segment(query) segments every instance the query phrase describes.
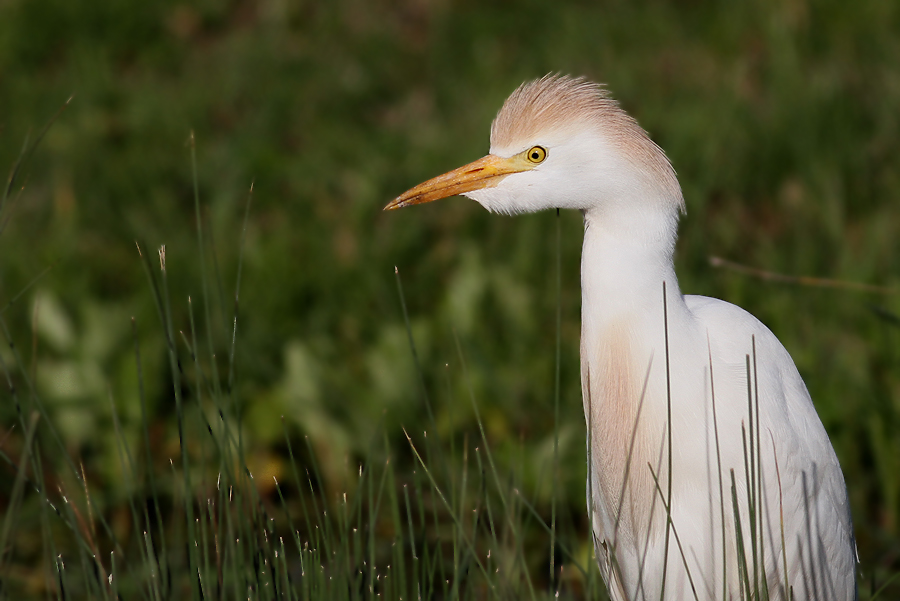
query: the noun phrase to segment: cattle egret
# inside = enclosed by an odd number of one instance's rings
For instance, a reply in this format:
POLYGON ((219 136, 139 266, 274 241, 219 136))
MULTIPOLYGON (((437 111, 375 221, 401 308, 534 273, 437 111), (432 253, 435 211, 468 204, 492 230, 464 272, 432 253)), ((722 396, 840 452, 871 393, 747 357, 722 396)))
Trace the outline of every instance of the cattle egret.
POLYGON ((459 194, 472 198, 493 213, 514 214, 554 208, 579 210, 583 214, 581 376, 588 440, 588 506, 597 561, 612 599, 618 600, 787 598, 843 601, 856 598, 856 555, 847 490, 837 457, 790 355, 771 331, 752 315, 722 300, 681 294, 672 262, 679 216, 685 207, 680 186, 667 156, 600 86, 582 78, 552 75, 521 85, 505 102, 491 126, 489 155, 410 189, 384 208, 396 209, 459 194))

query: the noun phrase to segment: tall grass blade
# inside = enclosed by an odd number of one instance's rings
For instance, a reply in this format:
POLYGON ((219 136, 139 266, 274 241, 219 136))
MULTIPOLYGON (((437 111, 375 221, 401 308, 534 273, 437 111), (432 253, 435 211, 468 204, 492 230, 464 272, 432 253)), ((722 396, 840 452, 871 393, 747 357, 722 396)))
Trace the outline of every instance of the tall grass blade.
MULTIPOLYGON (((671 529, 673 534, 686 572, 693 596, 696 601, 698 600, 697 592, 693 580, 681 542, 674 524, 672 524, 671 529)), ((648 468, 650 469, 651 475, 654 481, 657 493, 664 504, 667 504, 659 484, 658 476, 654 471, 651 464, 648 463, 648 468)), ((668 507, 666 507, 667 515, 672 515, 668 507)))
MULTIPOLYGON (((410 436, 404 428, 404 433, 411 448, 415 456, 430 482, 432 489, 438 496, 445 508, 450 514, 455 526, 462 532, 463 528, 459 518, 452 510, 452 506, 449 502, 428 468, 415 446, 410 436)), ((488 574, 475 549, 474 545, 464 533, 460 535, 462 536, 476 563, 486 580, 489 580, 488 574)))
MULTIPOLYGON (((7 179, 7 183, 0 198, 0 216, 7 205, 10 195, 15 185, 20 171, 31 157, 51 127, 70 104, 75 95, 69 97, 38 133, 33 143, 29 144, 27 137, 23 143, 22 149, 13 164, 7 179)), ((0 224, 0 235, 10 221, 10 217, 6 217, 0 224)))
POLYGON ((4 565, 11 546, 9 542, 18 522, 18 511, 21 504, 27 479, 27 471, 33 449, 34 437, 40 415, 36 412, 32 412, 29 418, 24 447, 12 491, 8 503, 0 534, 0 575, 4 570, 4 565))
POLYGON ((665 600, 665 595, 668 554, 672 524, 671 508, 673 474, 672 469, 672 423, 671 400, 671 380, 669 346, 668 315, 666 287, 667 282, 663 281, 663 314, 666 370, 666 391, 667 423, 666 427, 667 451, 667 463, 666 528, 664 547, 664 557, 660 593, 660 601, 665 600))
POLYGON ((556 235, 555 240, 556 254, 555 258, 556 282, 556 329, 555 352, 554 387, 554 440, 551 485, 551 512, 549 581, 551 588, 557 580, 556 573, 556 551, 557 503, 557 493, 559 486, 559 411, 561 387, 562 305, 562 261, 560 212, 557 208, 555 224, 556 235))

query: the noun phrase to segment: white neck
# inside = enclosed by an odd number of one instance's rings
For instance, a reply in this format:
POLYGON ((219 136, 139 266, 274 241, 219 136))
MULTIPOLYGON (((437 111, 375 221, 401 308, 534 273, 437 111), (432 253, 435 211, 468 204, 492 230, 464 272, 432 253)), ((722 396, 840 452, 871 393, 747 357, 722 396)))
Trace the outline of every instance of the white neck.
POLYGON ((645 466, 652 464, 662 483, 667 478, 660 461, 666 421, 666 331, 663 308, 663 290, 665 284, 669 331, 669 348, 678 348, 682 324, 691 322, 688 309, 680 293, 672 261, 677 213, 654 208, 642 211, 608 205, 605 211, 590 210, 585 212, 585 231, 582 262, 582 326, 581 365, 584 406, 589 443, 592 503, 606 532, 615 532, 617 510, 626 472, 630 481, 619 530, 627 541, 650 521, 646 499, 655 499, 654 485, 645 466), (632 440, 639 440, 643 443, 632 447, 632 440), (640 466, 628 472, 626 465, 640 466))
POLYGON ((666 285, 668 310, 678 310, 683 304, 672 260, 676 235, 677 217, 670 212, 652 209, 645 211, 627 211, 611 209, 584 212, 585 229, 582 259, 582 306, 584 333, 612 320, 635 318, 660 320, 658 332, 662 332, 662 305, 663 281, 666 285))

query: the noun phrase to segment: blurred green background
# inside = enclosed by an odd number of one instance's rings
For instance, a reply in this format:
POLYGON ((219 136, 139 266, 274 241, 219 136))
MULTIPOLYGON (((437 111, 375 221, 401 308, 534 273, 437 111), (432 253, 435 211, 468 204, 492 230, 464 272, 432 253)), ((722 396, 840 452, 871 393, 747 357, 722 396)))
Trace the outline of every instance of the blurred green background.
MULTIPOLYGON (((496 217, 462 198, 395 213, 380 212, 386 202, 412 185, 484 154, 490 122, 506 96, 521 82, 555 70, 602 81, 667 152, 679 175, 687 203, 675 262, 684 292, 720 297, 752 311, 778 335, 793 355, 838 453, 850 490, 864 582, 900 571, 900 304, 899 297, 765 282, 709 266, 711 255, 778 272, 900 287, 900 4, 883 0, 738 2, 652 1, 589 2, 402 0, 132 2, 127 0, 1 0, 0 5, 0 166, 12 167, 22 148, 74 94, 29 161, 0 217, 0 307, 50 264, 54 268, 1 314, 59 430, 113 517, 122 494, 109 403, 113 398, 129 433, 141 429, 131 318, 140 340, 154 449, 163 468, 179 450, 164 339, 134 241, 151 254, 164 243, 176 326, 189 333, 188 295, 202 330, 211 332, 221 374, 227 373, 239 246, 250 185, 253 181, 238 316, 235 389, 243 417, 246 453, 265 497, 273 494, 267 482, 285 470, 281 415, 293 434, 310 436, 330 491, 341 491, 357 459, 384 433, 411 466, 401 425, 421 434, 427 417, 404 325, 393 269, 399 267, 425 382, 442 442, 478 433, 466 387, 474 389, 489 437, 501 456, 521 467, 542 511, 549 506, 546 478, 552 450, 556 320, 556 214, 496 217), (196 138, 197 168, 207 255, 213 263, 210 324, 203 319, 189 137, 196 138), (456 339, 469 371, 464 379, 456 339)), ((573 516, 584 513, 584 430, 578 371, 580 215, 560 215, 562 234, 562 380, 560 437, 564 504, 573 516)), ((0 391, 4 452, 15 458, 22 443, 10 394, 0 391)), ((38 552, 19 541, 20 562, 38 552)), ((13 363, 7 344, 0 356, 13 363)))

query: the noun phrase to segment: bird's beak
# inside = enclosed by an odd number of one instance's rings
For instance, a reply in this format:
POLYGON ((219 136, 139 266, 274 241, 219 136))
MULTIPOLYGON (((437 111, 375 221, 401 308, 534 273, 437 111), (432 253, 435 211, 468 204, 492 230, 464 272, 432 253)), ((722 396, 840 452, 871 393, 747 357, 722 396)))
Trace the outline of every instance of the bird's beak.
POLYGON ((420 184, 402 194, 385 206, 383 210, 393 210, 417 204, 425 203, 476 190, 495 186, 507 175, 528 170, 535 166, 520 155, 505 158, 490 154, 480 159, 420 184))

